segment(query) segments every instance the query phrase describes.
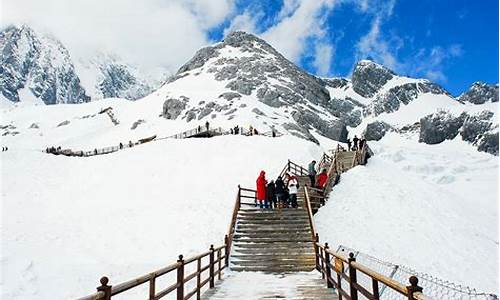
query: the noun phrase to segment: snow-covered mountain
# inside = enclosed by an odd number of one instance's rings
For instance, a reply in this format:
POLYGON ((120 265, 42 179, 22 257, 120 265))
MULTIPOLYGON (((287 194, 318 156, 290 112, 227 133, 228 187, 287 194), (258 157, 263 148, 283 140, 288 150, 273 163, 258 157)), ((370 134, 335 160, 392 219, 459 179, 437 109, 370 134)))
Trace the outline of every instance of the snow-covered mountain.
MULTIPOLYGON (((369 140, 378 140, 390 131, 405 135, 411 135, 421 142, 433 144, 457 137, 476 146, 479 150, 498 155, 498 124, 496 116, 498 103, 498 85, 475 84, 457 100, 440 86, 426 79, 417 79, 401 76, 381 65, 368 60, 362 60, 356 64, 351 78, 319 78, 304 71, 288 60, 262 39, 244 32, 234 32, 218 43, 200 50, 160 88, 131 106, 119 101, 117 105, 109 104, 117 112, 126 116, 129 128, 135 123, 148 123, 160 128, 172 123, 179 130, 191 128, 207 121, 227 129, 236 125, 248 128, 252 126, 262 132, 268 131, 272 128, 318 143, 317 134, 339 141, 346 141, 349 135, 363 135, 369 140)), ((108 97, 138 97, 150 90, 149 85, 138 79, 138 71, 129 67, 116 57, 101 54, 93 60, 73 65, 68 58, 65 66, 71 70, 74 80, 88 102, 88 94, 95 98, 108 97)), ((9 89, 4 89, 4 96, 13 98, 18 94, 9 89)), ((33 35, 32 31, 24 27, 20 32, 33 35)))
POLYGON ((84 58, 75 59, 61 42, 53 36, 39 32, 26 25, 21 26, 10 26, 0 31, 0 91, 4 98, 12 102, 22 102, 31 101, 48 104, 71 103, 81 103, 105 98, 116 97, 134 100, 142 97, 150 93, 162 83, 157 80, 144 75, 135 67, 125 62, 115 55, 98 53, 90 59, 84 58))

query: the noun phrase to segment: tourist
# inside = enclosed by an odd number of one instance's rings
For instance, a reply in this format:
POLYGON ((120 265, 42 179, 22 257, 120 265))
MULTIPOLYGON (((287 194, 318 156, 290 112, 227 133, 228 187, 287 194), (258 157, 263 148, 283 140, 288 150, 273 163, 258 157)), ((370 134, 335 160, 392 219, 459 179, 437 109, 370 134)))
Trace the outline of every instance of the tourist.
POLYGON ((276 187, 273 179, 267 184, 266 191, 266 202, 265 206, 266 208, 270 208, 272 209, 274 204, 274 208, 276 208, 277 204, 276 193, 275 194, 276 187))
POLYGON ((316 162, 314 159, 308 166, 308 175, 310 179, 311 187, 313 187, 315 186, 316 168, 315 166, 316 162))
POLYGON ((318 175, 317 182, 317 188, 322 189, 324 189, 326 185, 328 178, 328 177, 326 169, 323 169, 321 173, 318 175))
POLYGON ((208 130, 209 132, 209 124, 208 120, 205 124, 207 132, 208 130))
POLYGON ((358 149, 358 142, 359 140, 357 136, 355 135, 353 139, 353 149, 352 149, 353 151, 358 149))
POLYGON ((352 150, 351 149, 351 141, 349 138, 347 141, 348 151, 352 150))
POLYGON ((280 175, 275 182, 275 192, 277 200, 279 204, 279 205, 285 201, 286 193, 285 189, 285 185, 280 175))
POLYGON ((289 198, 289 205, 294 208, 297 208, 297 196, 299 185, 297 177, 292 175, 292 177, 291 175, 288 182, 289 198))
POLYGON ((261 171, 259 176, 256 181, 256 188, 257 186, 256 195, 256 201, 255 206, 258 206, 257 201, 258 201, 260 205, 260 209, 264 207, 264 203, 266 199, 266 191, 267 181, 265 177, 265 171, 261 171))

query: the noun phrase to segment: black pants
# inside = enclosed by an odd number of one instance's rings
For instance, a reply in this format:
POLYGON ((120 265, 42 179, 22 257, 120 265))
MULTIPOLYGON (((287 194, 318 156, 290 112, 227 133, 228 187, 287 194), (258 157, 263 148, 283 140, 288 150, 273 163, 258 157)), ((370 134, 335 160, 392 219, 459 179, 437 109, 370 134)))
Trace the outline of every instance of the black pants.
POLYGON ((291 205, 294 209, 295 208, 298 206, 297 203, 297 194, 290 194, 290 199, 291 205))
POLYGON ((313 175, 308 175, 310 179, 311 185, 311 187, 315 187, 315 177, 317 176, 313 175))

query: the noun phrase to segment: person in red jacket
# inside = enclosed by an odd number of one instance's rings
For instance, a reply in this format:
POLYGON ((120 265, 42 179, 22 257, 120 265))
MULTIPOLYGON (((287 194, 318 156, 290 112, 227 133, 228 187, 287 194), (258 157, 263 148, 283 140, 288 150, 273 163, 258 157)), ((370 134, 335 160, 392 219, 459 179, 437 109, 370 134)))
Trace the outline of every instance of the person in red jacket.
POLYGON ((328 175, 327 174, 326 169, 323 169, 321 173, 318 176, 316 181, 317 183, 317 188, 322 189, 324 189, 326 185, 328 179, 328 175))
MULTIPOLYGON (((266 189, 267 181, 265 177, 265 172, 261 171, 259 176, 256 181, 256 185, 257 189, 256 194, 256 199, 260 204, 260 208, 264 208, 264 203, 266 199, 266 189)), ((257 207, 257 202, 255 204, 257 207)))

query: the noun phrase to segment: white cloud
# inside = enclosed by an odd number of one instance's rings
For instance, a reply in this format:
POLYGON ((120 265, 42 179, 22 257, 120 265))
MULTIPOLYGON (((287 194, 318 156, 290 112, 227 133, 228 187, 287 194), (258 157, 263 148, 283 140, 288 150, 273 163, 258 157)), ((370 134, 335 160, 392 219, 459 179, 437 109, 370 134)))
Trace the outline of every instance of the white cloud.
POLYGON ((316 70, 317 75, 325 77, 329 76, 331 72, 331 65, 334 54, 334 48, 332 45, 324 43, 318 43, 315 48, 315 54, 313 64, 316 70))
POLYGON ((380 18, 376 17, 372 22, 371 27, 369 32, 358 41, 357 48, 357 59, 363 59, 369 56, 375 60, 392 69, 396 69, 399 65, 394 52, 399 48, 395 47, 391 47, 390 43, 385 40, 381 35, 381 22, 380 18))
MULTIPOLYGON (((335 1, 331 0, 301 0, 299 4, 294 6, 296 9, 293 13, 287 12, 287 14, 280 12, 280 15, 290 15, 283 18, 275 25, 271 27, 260 35, 275 47, 285 56, 292 61, 298 61, 306 48, 306 40, 311 37, 321 38, 324 34, 327 13, 333 9, 335 1)), ((288 9, 287 6, 282 9, 288 9)))
POLYGON ((232 20, 229 27, 224 30, 224 36, 234 31, 243 31, 251 33, 257 33, 256 24, 258 18, 257 15, 261 16, 262 14, 259 12, 255 13, 254 11, 253 13, 247 10, 243 13, 236 16, 232 20))
POLYGON ((152 0, 108 0, 104 1, 94 0, 43 0, 2 0, 2 25, 24 23, 52 33, 70 48, 71 53, 77 56, 84 56, 96 50, 110 49, 126 59, 132 60, 148 68, 163 66, 173 71, 193 55, 196 50, 208 43, 206 36, 206 30, 222 21, 233 9, 233 0, 172 0, 168 1, 152 0))

